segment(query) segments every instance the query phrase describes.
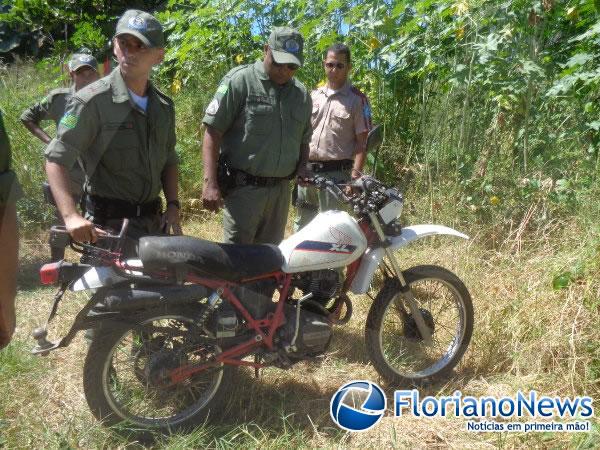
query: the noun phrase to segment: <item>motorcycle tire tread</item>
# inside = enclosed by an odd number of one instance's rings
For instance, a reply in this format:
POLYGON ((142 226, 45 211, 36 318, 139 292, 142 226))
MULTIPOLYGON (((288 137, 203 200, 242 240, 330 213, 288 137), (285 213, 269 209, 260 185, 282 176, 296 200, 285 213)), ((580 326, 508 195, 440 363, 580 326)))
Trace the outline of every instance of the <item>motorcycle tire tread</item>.
MULTIPOLYGON (((117 426, 116 431, 129 437, 134 437, 143 441, 152 441, 157 433, 168 434, 175 432, 188 432, 201 425, 210 417, 219 416, 227 402, 227 392, 232 388, 232 377, 233 369, 227 365, 223 367, 223 376, 217 391, 207 405, 200 411, 173 426, 158 426, 151 428, 144 428, 138 424, 127 422, 112 410, 104 394, 102 380, 102 373, 104 362, 113 347, 131 327, 127 323, 111 321, 104 324, 96 333, 90 345, 85 360, 83 381, 86 400, 94 416, 106 426, 117 426)), ((173 314, 190 317, 198 314, 198 308, 192 308, 188 306, 175 306, 162 307, 150 310, 130 316, 130 322, 140 322, 164 314, 173 314)))
POLYGON ((377 371, 385 381, 392 385, 403 386, 413 386, 417 387, 430 385, 448 376, 461 359, 468 347, 472 336, 474 321, 474 311, 471 297, 464 283, 452 272, 442 267, 433 265, 423 265, 413 267, 403 271, 403 275, 408 285, 423 278, 439 279, 452 285, 462 297, 462 301, 465 311, 465 329, 462 341, 454 356, 443 368, 431 375, 423 378, 401 376, 388 364, 380 348, 379 331, 388 305, 400 290, 400 281, 396 278, 388 278, 377 295, 369 311, 365 329, 365 339, 368 356, 377 371))

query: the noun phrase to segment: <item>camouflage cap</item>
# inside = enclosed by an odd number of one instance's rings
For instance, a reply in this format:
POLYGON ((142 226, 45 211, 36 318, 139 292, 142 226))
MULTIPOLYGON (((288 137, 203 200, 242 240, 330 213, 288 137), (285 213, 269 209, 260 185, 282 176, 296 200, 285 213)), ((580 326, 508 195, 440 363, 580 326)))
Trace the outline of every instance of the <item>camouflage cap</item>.
POLYGON ((84 66, 88 66, 93 69, 97 71, 97 61, 91 54, 85 53, 76 53, 72 55, 72 56, 68 64, 69 72, 75 72, 80 68, 84 66))
POLYGON ((275 62, 279 64, 295 64, 299 66, 303 66, 303 48, 304 40, 301 34, 296 29, 288 27, 274 27, 269 37, 268 44, 272 51, 275 62))
POLYGON ((152 15, 146 12, 134 9, 130 9, 123 14, 117 23, 115 37, 125 34, 129 34, 138 38, 142 43, 148 47, 164 47, 165 41, 164 39, 163 28, 159 21, 152 15))

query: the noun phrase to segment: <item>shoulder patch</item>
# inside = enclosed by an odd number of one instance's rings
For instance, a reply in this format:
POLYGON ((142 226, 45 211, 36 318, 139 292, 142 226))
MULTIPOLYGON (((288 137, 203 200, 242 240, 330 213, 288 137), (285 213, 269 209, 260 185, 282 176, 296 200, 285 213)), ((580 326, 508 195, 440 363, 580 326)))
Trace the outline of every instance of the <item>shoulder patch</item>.
POLYGON ((72 114, 68 113, 62 117, 60 121, 60 125, 62 125, 66 127, 67 128, 72 129, 76 126, 78 121, 78 117, 72 114))
POLYGON ((217 99, 213 99, 209 104, 206 110, 206 114, 211 115, 215 115, 218 110, 219 106, 219 102, 217 99))

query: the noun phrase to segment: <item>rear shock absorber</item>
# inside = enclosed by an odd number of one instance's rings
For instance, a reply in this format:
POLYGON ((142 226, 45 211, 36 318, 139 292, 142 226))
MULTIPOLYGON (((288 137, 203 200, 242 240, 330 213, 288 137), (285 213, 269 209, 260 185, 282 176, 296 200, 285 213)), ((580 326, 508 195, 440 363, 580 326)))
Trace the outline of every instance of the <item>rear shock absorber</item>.
POLYGON ((224 289, 220 286, 216 291, 211 294, 208 299, 207 306, 200 318, 200 326, 204 331, 209 332, 207 328, 208 322, 211 316, 215 316, 215 322, 216 328, 215 337, 219 338, 234 337, 237 324, 237 317, 234 310, 228 308, 222 309, 221 306, 223 302, 222 296, 224 289))

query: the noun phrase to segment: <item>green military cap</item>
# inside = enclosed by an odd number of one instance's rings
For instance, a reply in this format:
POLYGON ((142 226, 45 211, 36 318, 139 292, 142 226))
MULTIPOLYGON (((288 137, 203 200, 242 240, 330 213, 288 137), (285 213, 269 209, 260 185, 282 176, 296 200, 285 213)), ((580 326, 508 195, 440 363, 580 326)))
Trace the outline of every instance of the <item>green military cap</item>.
POLYGON ((72 55, 72 56, 68 64, 69 71, 73 72, 84 66, 88 66, 97 71, 97 62, 95 58, 91 54, 85 53, 76 53, 72 55))
POLYGON ((115 37, 125 34, 129 34, 138 38, 142 43, 148 47, 164 47, 165 42, 162 25, 155 17, 148 13, 140 10, 131 9, 126 11, 117 23, 115 37))
POLYGON ((268 44, 272 51, 273 57, 276 63, 281 64, 295 64, 302 67, 303 61, 303 46, 304 40, 301 34, 296 29, 288 27, 274 27, 269 37, 268 44))

